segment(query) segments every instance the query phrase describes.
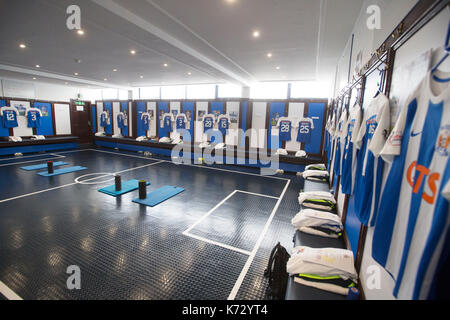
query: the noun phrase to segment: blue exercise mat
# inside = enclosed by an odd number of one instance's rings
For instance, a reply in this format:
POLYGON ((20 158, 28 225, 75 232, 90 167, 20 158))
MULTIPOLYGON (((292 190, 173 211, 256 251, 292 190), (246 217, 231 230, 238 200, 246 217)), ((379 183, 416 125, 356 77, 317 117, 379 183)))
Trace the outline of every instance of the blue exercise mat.
MULTIPOLYGON (((27 171, 31 171, 41 169, 46 169, 47 167, 47 163, 43 164, 35 165, 31 166, 21 167, 19 168, 27 171)), ((68 165, 68 163, 64 162, 54 162, 53 165, 54 167, 68 165)))
POLYGON ((68 167, 55 170, 54 169, 54 173, 50 174, 46 171, 37 173, 39 175, 48 177, 53 176, 55 176, 64 174, 74 172, 85 170, 88 168, 84 167, 78 166, 74 166, 72 167, 68 167))
MULTIPOLYGON (((114 185, 99 189, 98 191, 112 196, 116 197, 121 195, 138 189, 139 187, 139 180, 133 179, 128 181, 122 182, 122 187, 120 191, 116 191, 115 185, 114 185)), ((149 181, 145 184, 150 185, 149 181)))
POLYGON ((153 207, 180 193, 184 191, 184 188, 177 187, 171 186, 165 186, 161 188, 151 192, 147 194, 147 198, 145 199, 140 199, 138 198, 133 200, 133 202, 148 206, 153 207))

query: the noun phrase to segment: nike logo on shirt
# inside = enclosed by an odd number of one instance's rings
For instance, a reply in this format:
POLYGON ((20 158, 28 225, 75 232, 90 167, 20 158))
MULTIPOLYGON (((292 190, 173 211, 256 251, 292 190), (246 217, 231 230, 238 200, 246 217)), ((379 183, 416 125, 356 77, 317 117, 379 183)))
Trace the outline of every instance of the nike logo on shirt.
POLYGON ((417 133, 411 132, 411 137, 415 137, 423 133, 421 132, 417 133))

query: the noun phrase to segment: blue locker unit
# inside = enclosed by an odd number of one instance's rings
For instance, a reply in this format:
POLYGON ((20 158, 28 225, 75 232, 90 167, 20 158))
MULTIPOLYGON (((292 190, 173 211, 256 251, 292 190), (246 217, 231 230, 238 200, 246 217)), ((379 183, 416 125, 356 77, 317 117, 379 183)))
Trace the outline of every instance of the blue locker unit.
POLYGON ((169 113, 169 103, 167 102, 158 102, 157 107, 157 115, 154 116, 156 116, 157 124, 159 127, 159 138, 165 137, 169 137, 169 132, 168 130, 161 127, 161 116, 165 113, 169 113))
MULTIPOLYGON (((217 115, 220 114, 224 114, 224 102, 220 101, 215 101, 211 102, 211 114, 217 115)), ((213 135, 211 138, 211 143, 219 143, 223 142, 222 139, 218 139, 221 141, 215 141, 215 137, 213 135)))
MULTIPOLYGON (((247 117, 248 103, 249 102, 245 101, 241 103, 242 114, 241 125, 242 123, 242 128, 241 128, 244 132, 245 133, 247 126, 247 122, 246 124, 247 117)), ((241 147, 245 147, 245 135, 244 133, 241 137, 240 145, 241 147)))
POLYGON ((109 135, 112 135, 113 133, 113 121, 118 121, 113 119, 112 104, 111 102, 105 102, 103 106, 104 111, 105 111, 109 112, 110 118, 110 123, 105 129, 105 133, 109 135))
MULTIPOLYGON (((2 123, 0 123, 0 136, 8 137, 9 135, 9 130, 8 128, 4 128, 2 125, 2 123)), ((2 107, 6 106, 6 101, 4 100, 0 100, 0 107, 2 107)), ((0 119, 3 120, 1 119, 2 115, 0 115, 0 119)))
POLYGON ((345 226, 344 226, 346 231, 347 237, 350 243, 351 249, 353 252, 355 259, 356 257, 357 249, 359 240, 361 225, 359 218, 356 216, 355 207, 355 200, 353 195, 349 200, 348 208, 346 217, 345 226))
POLYGON ((97 120, 96 107, 95 105, 91 105, 91 113, 92 129, 94 134, 97 133, 97 120))
POLYGON ((53 115, 51 105, 52 104, 48 103, 35 102, 33 105, 34 108, 37 108, 41 110, 42 116, 40 122, 40 127, 36 129, 36 131, 37 135, 43 135, 45 136, 50 135, 54 135, 53 120, 53 115))
MULTIPOLYGON (((129 114, 128 111, 128 102, 121 102, 120 107, 120 111, 129 114)), ((121 129, 122 136, 127 137, 129 135, 128 130, 129 126, 128 125, 121 129)), ((117 121, 116 118, 115 120, 117 121)))
POLYGON ((147 103, 142 101, 136 103, 136 115, 137 123, 136 121, 137 126, 136 127, 137 131, 137 135, 138 137, 147 135, 143 127, 141 119, 142 113, 146 112, 147 108, 147 103))
POLYGON ((305 151, 310 154, 321 154, 322 132, 324 123, 325 103, 310 103, 308 109, 308 113, 307 117, 311 118, 314 122, 314 129, 311 134, 311 143, 305 145, 305 151))
POLYGON ((192 142, 194 135, 194 129, 193 131, 194 125, 194 102, 183 102, 182 108, 183 112, 188 118, 189 120, 189 112, 190 114, 190 129, 188 130, 190 133, 190 139, 187 138, 189 137, 184 137, 184 141, 187 142, 192 142))
POLYGON ((271 150, 276 150, 282 147, 282 141, 279 141, 279 136, 273 136, 272 133, 272 127, 276 125, 280 117, 284 117, 285 115, 285 103, 283 102, 274 102, 270 104, 269 111, 269 120, 268 139, 270 139, 267 144, 271 150))
POLYGON ((224 114, 224 102, 218 101, 214 101, 212 102, 211 103, 211 113, 214 114, 218 113, 220 114, 224 114))

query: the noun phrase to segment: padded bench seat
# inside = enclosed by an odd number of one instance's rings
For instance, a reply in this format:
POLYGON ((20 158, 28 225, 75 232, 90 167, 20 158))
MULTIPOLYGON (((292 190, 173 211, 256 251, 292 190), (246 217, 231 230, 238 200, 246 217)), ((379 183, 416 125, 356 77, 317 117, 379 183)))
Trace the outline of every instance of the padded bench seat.
MULTIPOLYGON (((175 144, 161 143, 153 140, 143 141, 137 141, 132 138, 128 138, 124 137, 120 138, 113 138, 109 136, 96 136, 94 139, 96 145, 109 148, 116 148, 133 151, 149 151, 153 153, 167 156, 171 156, 171 152, 175 144)), ((315 164, 322 162, 321 157, 315 156, 309 156, 305 158, 299 158, 292 156, 281 156, 279 157, 281 169, 292 172, 297 172, 302 171, 306 165, 315 164)), ((245 151, 234 146, 234 158, 236 159, 245 156, 246 159, 258 159, 258 154, 257 150, 249 150, 245 151)), ((195 146, 189 143, 188 147, 192 153, 199 151, 193 148, 195 146)), ((213 156, 215 156, 215 152, 214 150, 209 153, 213 156)), ((223 152, 224 158, 226 155, 226 148, 223 152)), ((201 156, 196 154, 195 153, 194 157, 201 156)))
POLYGON ((62 150, 74 149, 78 148, 79 137, 74 136, 63 136, 59 137, 49 137, 44 140, 40 140, 24 139, 20 142, 4 141, 0 141, 0 155, 11 155, 17 153, 32 153, 45 151, 62 150))
MULTIPOLYGON (((345 296, 340 295, 322 290, 302 285, 294 282, 294 277, 289 277, 286 293, 286 300, 346 300, 345 296)), ((333 248, 346 249, 343 239, 332 239, 304 233, 296 231, 293 239, 294 247, 301 246, 305 246, 313 248, 333 248)), ((305 181, 304 192, 313 191, 330 191, 329 184, 321 182, 305 181)))

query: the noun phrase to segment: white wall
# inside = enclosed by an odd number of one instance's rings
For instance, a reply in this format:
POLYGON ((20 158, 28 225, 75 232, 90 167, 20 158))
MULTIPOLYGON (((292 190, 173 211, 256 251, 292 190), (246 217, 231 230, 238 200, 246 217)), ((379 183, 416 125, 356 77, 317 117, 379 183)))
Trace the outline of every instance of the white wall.
MULTIPOLYGON (((355 69, 358 53, 362 54, 362 65, 364 65, 394 29, 419 0, 366 0, 362 8, 359 16, 355 24, 352 34, 354 34, 351 68, 351 77, 356 74, 355 69), (372 5, 379 6, 381 13, 381 29, 370 30, 367 26, 367 21, 370 15, 367 12, 367 8, 372 5)), ((349 66, 351 41, 352 35, 350 34, 346 47, 339 61, 337 68, 336 90, 335 95, 347 84, 349 66)))
POLYGON ((77 95, 80 91, 80 88, 67 85, 60 85, 38 82, 32 82, 8 79, 0 79, 2 88, 1 96, 10 97, 30 99, 54 101, 70 101, 70 99, 76 99, 77 95))

